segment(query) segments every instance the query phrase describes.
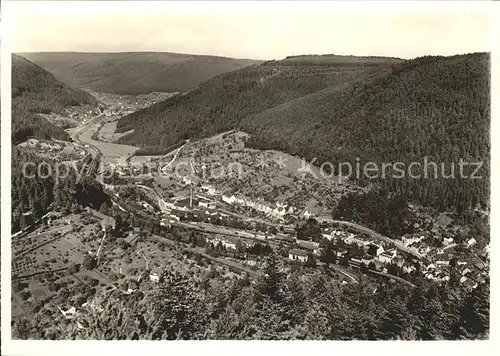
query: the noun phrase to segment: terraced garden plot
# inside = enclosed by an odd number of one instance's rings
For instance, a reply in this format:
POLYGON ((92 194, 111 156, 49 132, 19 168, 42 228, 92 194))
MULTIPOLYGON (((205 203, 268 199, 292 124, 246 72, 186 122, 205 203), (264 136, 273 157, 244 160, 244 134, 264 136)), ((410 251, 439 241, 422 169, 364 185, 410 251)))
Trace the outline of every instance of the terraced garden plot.
POLYGON ((35 279, 33 279, 29 282, 32 293, 32 295, 34 300, 40 300, 42 299, 50 296, 50 293, 45 285, 44 285, 39 281, 35 279))
POLYGON ((25 274, 29 273, 32 269, 33 265, 35 264, 36 260, 33 256, 28 256, 24 258, 24 259, 13 262, 12 269, 12 274, 13 276, 25 274))

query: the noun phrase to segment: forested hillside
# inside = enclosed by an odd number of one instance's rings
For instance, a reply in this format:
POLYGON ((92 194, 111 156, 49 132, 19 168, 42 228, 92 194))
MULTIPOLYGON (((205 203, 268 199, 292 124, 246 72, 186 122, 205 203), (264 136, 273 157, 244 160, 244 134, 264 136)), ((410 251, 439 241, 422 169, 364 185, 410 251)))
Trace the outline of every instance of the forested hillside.
MULTIPOLYGON (((45 214, 51 205, 54 210, 68 213, 75 212, 82 206, 89 206, 99 209, 102 203, 110 203, 109 197, 103 192, 102 186, 91 177, 83 176, 79 181, 75 170, 69 169, 67 176, 63 178, 54 174, 48 174, 49 168, 54 173, 56 162, 40 158, 35 155, 13 147, 11 164, 12 208, 12 231, 16 231, 25 227, 45 214), (40 166, 40 173, 36 172, 40 166), (29 164, 24 168, 25 163, 29 164)), ((78 172, 81 172, 81 168, 77 167, 78 172)))
POLYGON ((63 129, 54 125, 37 115, 39 113, 61 113, 65 107, 86 104, 94 105, 97 104, 96 99, 86 92, 73 89, 61 83, 51 74, 42 68, 20 56, 14 54, 12 57, 12 137, 14 143, 22 141, 31 136, 42 138, 54 137, 52 138, 66 139, 69 137, 63 129))
POLYGON ((388 59, 384 62, 367 59, 363 61, 356 57, 340 57, 342 61, 338 60, 336 56, 321 56, 319 60, 305 63, 294 58, 269 62, 220 75, 203 83, 196 89, 182 96, 176 96, 143 110, 131 114, 121 119, 117 127, 118 131, 124 132, 135 128, 134 135, 122 137, 122 142, 128 142, 140 145, 172 145, 182 139, 206 136, 241 126, 245 118, 329 87, 343 87, 353 82, 362 83, 370 78, 382 75, 390 69, 390 63, 401 62, 395 59, 388 59))
POLYGON ((21 55, 52 73, 60 80, 75 87, 89 89, 94 91, 127 95, 145 94, 152 92, 185 92, 195 87, 200 83, 216 75, 241 68, 259 62, 254 60, 161 52, 153 52, 95 53, 66 52, 41 52, 37 53, 21 53, 21 55))
MULTIPOLYGON (((406 167, 412 162, 436 162, 441 177, 441 162, 448 176, 451 171, 451 163, 455 165, 455 178, 434 179, 433 167, 429 168, 428 177, 392 179, 392 172, 388 171, 386 179, 378 180, 391 191, 408 195, 409 199, 442 209, 453 207, 459 211, 472 207, 489 205, 490 57, 486 52, 448 57, 423 57, 404 62, 392 59, 360 59, 356 57, 316 56, 293 57, 225 74, 203 83, 198 89, 184 96, 176 97, 123 118, 117 125, 122 132, 135 128, 134 134, 122 138, 123 142, 139 145, 171 145, 182 139, 209 135, 233 128, 239 128, 253 135, 248 145, 259 148, 283 150, 309 159, 318 158, 317 163, 328 161, 334 163, 348 161, 354 163, 357 157, 363 162, 372 161, 378 164, 402 162, 406 167), (463 179, 459 177, 459 159, 469 162, 483 161, 484 165, 478 173, 483 179, 463 179)), ((464 172, 469 176, 474 169, 466 168, 464 172)))
MULTIPOLYGON (((395 66, 390 74, 366 84, 340 91, 331 88, 246 119, 241 127, 255 134, 249 143, 260 148, 279 149, 295 153, 310 159, 318 156, 318 162, 354 162, 357 156, 362 162, 375 161, 380 167, 382 163, 404 162, 407 168, 411 162, 424 163, 424 157, 438 164, 438 177, 442 177, 441 162, 445 168, 444 173, 449 176, 453 163, 456 173, 455 178, 434 179, 433 167, 429 167, 428 178, 414 179, 407 176, 401 179, 391 179, 392 173, 380 181, 392 191, 407 194, 411 200, 417 201, 443 209, 454 206, 458 211, 479 205, 486 206, 489 201, 489 151, 490 103, 489 56, 485 54, 472 54, 463 56, 445 57, 424 57, 395 66), (459 159, 469 162, 483 161, 484 165, 479 174, 483 179, 463 179, 459 177, 459 159)), ((473 169, 467 169, 463 171, 470 175, 473 169)))
POLYGON ((402 284, 378 286, 375 290, 364 283, 342 286, 339 281, 318 274, 303 278, 298 274, 293 273, 286 275, 278 271, 276 256, 271 255, 268 260, 265 274, 252 284, 248 278, 228 280, 215 276, 205 278, 200 282, 172 271, 165 272, 163 283, 151 293, 136 292, 132 297, 115 290, 114 294, 101 299, 102 313, 95 307, 93 312, 82 314, 81 322, 87 324, 87 328, 63 327, 41 327, 41 318, 25 318, 13 324, 13 334, 15 338, 136 340, 141 339, 164 340, 194 339, 313 340, 438 340, 489 339, 489 280, 470 291, 463 289, 455 282, 427 287, 423 284, 413 288, 402 284))

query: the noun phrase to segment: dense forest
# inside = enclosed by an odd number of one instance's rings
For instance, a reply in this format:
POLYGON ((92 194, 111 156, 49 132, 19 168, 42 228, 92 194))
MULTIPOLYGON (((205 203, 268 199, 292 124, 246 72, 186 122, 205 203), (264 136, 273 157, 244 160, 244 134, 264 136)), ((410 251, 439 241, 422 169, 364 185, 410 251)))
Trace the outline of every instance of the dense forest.
MULTIPOLYGON (((75 171, 71 171, 64 179, 57 180, 55 174, 48 174, 50 170, 54 172, 56 162, 41 159, 34 154, 13 147, 11 164, 12 170, 12 231, 18 231, 45 214, 51 206, 57 210, 62 209, 68 212, 74 212, 82 206, 93 205, 99 207, 102 202, 109 198, 102 192, 102 187, 90 178, 84 176, 81 182, 77 180, 75 171), (41 167, 39 175, 37 167, 41 167)), ((36 65, 17 55, 12 55, 12 139, 14 144, 25 140, 30 137, 44 138, 69 139, 69 135, 60 127, 54 125, 37 114, 41 113, 62 112, 66 107, 87 104, 93 105, 97 104, 96 100, 88 93, 70 88, 56 80, 54 76, 36 65)))
POLYGON ((94 91, 126 95, 132 95, 145 94, 153 92, 184 92, 192 89, 202 82, 216 75, 258 63, 259 61, 244 59, 237 59, 222 57, 161 52, 90 53, 72 52, 37 52, 33 53, 21 53, 21 55, 52 73, 61 81, 78 88, 90 89, 94 91))
MULTIPOLYGON (((12 232, 22 229, 45 214, 49 209, 71 213, 79 211, 81 207, 90 206, 99 209, 104 202, 110 204, 110 199, 104 192, 101 185, 91 177, 83 176, 79 182, 76 171, 81 172, 81 167, 77 167, 74 171, 68 164, 69 173, 63 178, 54 174, 56 161, 44 160, 37 156, 13 147, 11 164, 12 200, 12 232)), ((62 171, 62 177, 67 173, 62 171)))
POLYGON ((60 127, 54 125, 37 114, 61 113, 67 107, 85 104, 96 105, 97 103, 94 97, 87 93, 82 91, 73 89, 61 83, 51 74, 42 68, 20 56, 14 54, 12 57, 12 139, 14 144, 23 141, 29 137, 46 138, 69 139, 69 135, 60 127))
MULTIPOLYGON (((248 142, 248 147, 282 150, 309 159, 317 158, 316 163, 331 162, 338 175, 338 162, 373 162, 380 168, 383 163, 393 164, 401 161, 405 168, 413 162, 419 162, 421 167, 427 166, 427 176, 409 177, 406 170, 403 178, 390 171, 381 179, 381 170, 375 180, 392 192, 408 195, 408 199, 443 210, 452 208, 460 212, 470 208, 489 206, 490 57, 486 52, 448 57, 428 56, 406 61, 392 59, 327 56, 303 56, 268 62, 221 75, 204 82, 196 89, 182 96, 177 96, 122 118, 118 124, 118 131, 136 130, 131 134, 121 138, 122 142, 141 146, 172 145, 184 139, 210 135, 234 128, 241 129, 253 135, 248 142), (483 162, 476 175, 482 179, 461 179, 459 172, 460 159, 466 162, 483 162)), ((350 179, 365 185, 369 179, 361 175, 350 179)), ((464 169, 465 176, 470 176, 476 168, 469 166, 464 169)))
POLYGON ((265 273, 253 283, 247 278, 236 280, 228 280, 216 275, 198 281, 177 272, 167 271, 158 289, 146 296, 140 290, 129 296, 117 291, 112 295, 99 299, 103 312, 95 310, 83 315, 80 321, 86 328, 80 330, 68 323, 67 327, 54 329, 51 325, 44 325, 41 318, 23 318, 13 326, 13 337, 23 339, 29 338, 46 339, 151 339, 155 340, 174 339, 256 339, 273 340, 282 339, 349 340, 426 340, 487 339, 489 335, 489 280, 470 291, 461 288, 456 284, 426 286, 422 284, 414 288, 400 284, 385 284, 375 288, 367 284, 340 285, 339 281, 323 275, 305 277, 295 272, 286 275, 279 272, 276 255, 272 254, 268 258, 265 273))
POLYGON ((333 217, 340 220, 352 221, 360 223, 384 235, 394 238, 398 238, 408 233, 413 233, 414 215, 410 210, 405 196, 391 195, 386 189, 375 189, 362 194, 355 194, 351 193, 342 197, 337 206, 333 211, 333 217))
MULTIPOLYGON (((353 166, 358 157, 362 164, 374 161, 380 168, 383 163, 403 162, 406 168, 413 161, 425 165, 424 157, 430 162, 435 162, 436 166, 429 164, 428 177, 412 178, 407 175, 400 177, 388 171, 385 179, 377 179, 389 190, 402 194, 407 194, 409 199, 443 210, 452 207, 460 212, 480 205, 486 207, 489 202, 489 149, 490 107, 489 56, 485 54, 473 54, 464 56, 444 57, 423 57, 394 66, 391 73, 384 77, 345 91, 333 92, 329 89, 291 103, 285 110, 274 109, 247 119, 244 126, 255 133, 248 143, 253 146, 289 151, 310 159, 317 157, 317 163, 326 162, 351 162, 353 166), (459 175, 459 159, 469 162, 484 162, 482 169, 478 173, 483 179, 462 179, 459 175), (447 178, 452 171, 452 164, 455 168, 455 177, 447 178)), ((469 177, 475 167, 468 167, 463 170, 469 177)))
POLYGON ((306 65, 300 62, 286 60, 277 62, 273 61, 227 73, 217 76, 203 83, 197 88, 181 96, 175 96, 165 101, 126 116, 118 122, 117 130, 122 133, 135 128, 134 134, 121 138, 123 143, 132 142, 140 146, 167 145, 174 144, 183 139, 200 137, 239 127, 245 118, 325 88, 332 86, 341 86, 348 82, 359 80, 382 73, 389 68, 388 62, 365 64, 361 62, 347 63, 334 61, 325 58, 323 63, 306 65))

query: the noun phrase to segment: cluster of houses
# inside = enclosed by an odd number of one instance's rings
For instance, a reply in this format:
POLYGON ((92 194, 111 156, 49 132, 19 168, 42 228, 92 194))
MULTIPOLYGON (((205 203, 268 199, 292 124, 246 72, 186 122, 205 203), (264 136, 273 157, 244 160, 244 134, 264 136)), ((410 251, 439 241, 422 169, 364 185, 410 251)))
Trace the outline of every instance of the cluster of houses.
MULTIPOLYGON (((370 252, 359 256, 351 256, 350 264, 354 266, 373 266, 384 273, 388 273, 388 268, 396 266, 404 273, 410 274, 417 269, 416 263, 409 259, 395 247, 389 246, 383 242, 375 242, 368 238, 340 229, 329 229, 323 232, 323 237, 336 242, 340 239, 345 243, 345 247, 338 247, 334 250, 338 259, 344 257, 348 250, 348 245, 354 244, 370 252)), ((438 282, 444 282, 450 280, 450 265, 453 255, 442 249, 432 249, 431 263, 421 269, 426 279, 438 282)), ((274 239, 294 243, 298 246, 288 251, 288 259, 294 262, 305 263, 309 260, 309 256, 319 256, 321 252, 320 244, 316 242, 300 240, 288 233, 279 232, 274 239)), ((471 266, 470 261, 457 261, 455 268, 460 275, 460 282, 467 287, 474 288, 487 277, 487 269, 482 266, 471 266)), ((215 238, 211 241, 215 244, 219 243, 227 249, 236 250, 237 237, 223 236, 215 238)), ((402 244, 407 245, 420 241, 420 237, 404 240, 402 244)))
MULTIPOLYGON (((297 209, 283 202, 269 203, 262 200, 260 201, 254 201, 245 197, 240 197, 233 195, 230 196, 222 194, 221 198, 222 202, 232 206, 237 204, 244 207, 248 207, 266 215, 271 218, 278 219, 282 219, 286 214, 291 215, 297 213, 297 209)), ((215 196, 219 194, 217 190, 211 186, 207 185, 202 185, 200 190, 211 196, 215 196)), ((313 217, 314 213, 305 209, 301 214, 306 219, 313 217)))
POLYGON ((238 238, 230 236, 226 236, 222 237, 216 236, 211 241, 214 246, 221 244, 225 249, 236 250, 237 248, 238 238))
POLYGON ((125 110, 118 108, 114 109, 112 109, 107 111, 105 114, 106 117, 116 116, 120 116, 129 114, 130 113, 134 111, 129 110, 125 110))
POLYGON ((262 201, 256 202, 244 197, 237 197, 234 195, 230 196, 222 195, 222 201, 230 205, 238 204, 245 207, 249 207, 257 211, 265 214, 270 217, 278 219, 283 217, 287 214, 292 214, 296 211, 294 207, 288 207, 288 205, 284 203, 278 202, 272 204, 262 201))
POLYGON ((160 225, 167 226, 173 223, 178 222, 183 218, 187 217, 189 212, 192 216, 192 217, 198 221, 204 221, 209 222, 224 218, 229 218, 229 215, 214 209, 212 205, 208 204, 207 209, 209 210, 203 210, 199 208, 200 207, 204 207, 205 204, 201 203, 197 208, 190 209, 184 206, 174 205, 166 214, 166 218, 162 219, 160 225))
POLYGON ((202 191, 209 195, 214 196, 218 194, 218 191, 213 187, 209 185, 202 185, 201 187, 201 191, 202 191))
MULTIPOLYGON (((234 195, 229 196, 224 194, 220 195, 218 191, 213 187, 204 183, 194 195, 192 191, 189 198, 179 199, 168 201, 160 198, 159 206, 163 213, 167 214, 171 220, 179 221, 181 216, 188 212, 196 212, 197 209, 205 210, 205 213, 211 215, 219 215, 224 216, 225 214, 217 212, 217 208, 221 206, 221 202, 231 206, 237 206, 247 207, 264 214, 271 219, 281 220, 285 215, 290 214, 298 213, 296 208, 285 203, 279 202, 271 204, 262 200, 260 201, 254 201, 245 197, 238 197, 234 195)), ((312 217, 314 214, 306 210, 301 214, 306 218, 312 217)), ((185 176, 183 179, 185 184, 188 185, 192 184, 191 179, 185 176)))
MULTIPOLYGON (((383 242, 375 242, 368 238, 340 229, 324 229, 323 233, 323 237, 336 242, 340 239, 347 245, 355 244, 367 251, 371 252, 362 256, 352 256, 349 262, 353 265, 358 266, 362 264, 368 266, 372 264, 379 270, 386 273, 389 266, 396 266, 400 268, 402 272, 410 274, 417 269, 415 263, 405 258, 405 255, 392 246, 388 248, 383 242)), ((438 282, 450 281, 450 268, 452 263, 454 269, 459 275, 459 281, 467 287, 474 288, 487 278, 488 270, 484 262, 477 258, 471 258, 468 260, 453 259, 454 255, 450 249, 442 248, 429 248, 426 255, 431 261, 424 267, 422 271, 426 279, 438 282)), ((290 249, 289 254, 289 260, 305 263, 308 260, 310 253, 318 255, 320 251, 319 247, 314 247, 301 246, 298 239, 297 241, 302 249, 290 249)), ((406 236, 402 238, 402 243, 407 247, 422 244, 426 237, 422 236, 406 236)), ((335 252, 337 257, 343 257, 348 249, 344 247, 337 247, 335 252)), ((477 242, 472 238, 465 242, 465 246, 471 247, 477 242)), ((447 242, 446 246, 454 246, 447 242)), ((305 243, 312 244, 309 241, 305 243)))
POLYGON ((64 147, 60 144, 55 142, 51 142, 41 141, 37 139, 33 138, 30 138, 24 143, 19 144, 28 148, 44 150, 45 151, 59 151, 64 147))
MULTIPOLYGON (((402 241, 405 246, 427 257, 432 262, 426 266, 424 274, 427 279, 439 282, 444 282, 450 280, 450 274, 451 264, 460 277, 459 281, 467 287, 474 288, 485 279, 488 273, 484 263, 476 257, 467 259, 463 257, 457 257, 454 252, 453 248, 458 245, 454 240, 453 233, 457 233, 458 227, 443 227, 438 224, 429 232, 425 232, 421 233, 416 236, 407 235, 402 237, 402 241), (441 247, 432 247, 428 245, 433 239, 441 242, 441 247), (455 261, 451 262, 454 258, 455 256, 455 261)), ((478 243, 473 236, 464 241, 462 245, 468 249, 473 248, 478 243)))
MULTIPOLYGON (((446 249, 450 249, 454 247, 456 241, 447 234, 439 236, 443 248, 437 248, 429 246, 429 236, 434 236, 430 231, 412 235, 406 235, 401 238, 401 243, 407 248, 412 249, 430 260, 426 266, 405 257, 406 255, 395 247, 381 241, 375 241, 371 236, 351 232, 341 228, 327 228, 322 231, 323 238, 335 241, 342 240, 346 246, 336 248, 335 253, 338 258, 344 257, 349 245, 356 245, 362 248, 360 254, 350 257, 350 264, 361 266, 361 264, 372 266, 386 274, 389 268, 396 266, 404 273, 411 273, 416 270, 418 264, 427 279, 440 282, 450 280, 450 261, 452 256, 446 253, 446 249)), ((216 196, 220 196, 222 202, 231 206, 238 205, 251 208, 273 218, 281 218, 288 214, 294 214, 296 209, 284 203, 278 202, 271 204, 264 201, 256 201, 243 197, 220 195, 216 189, 209 185, 202 185, 200 191, 194 199, 193 194, 187 199, 164 203, 169 211, 169 218, 171 222, 180 220, 181 216, 190 213, 198 217, 206 218, 213 214, 215 219, 222 215, 227 215, 217 210, 218 205, 216 196)), ((298 246, 289 250, 288 256, 289 260, 301 263, 306 263, 311 255, 319 256, 322 252, 318 242, 298 240, 294 236, 293 228, 292 231, 278 233, 274 236, 266 236, 265 239, 269 238, 294 243, 298 246)), ((460 282, 474 287, 478 280, 481 280, 481 273, 470 267, 466 261, 459 261, 456 268, 461 275, 460 282)), ((237 237, 225 236, 214 238, 212 242, 221 245, 230 250, 236 250, 237 237)), ((470 238, 464 244, 469 247, 475 246, 476 242, 474 238, 470 238)), ((302 213, 304 217, 312 217, 312 213, 306 210, 302 213)))

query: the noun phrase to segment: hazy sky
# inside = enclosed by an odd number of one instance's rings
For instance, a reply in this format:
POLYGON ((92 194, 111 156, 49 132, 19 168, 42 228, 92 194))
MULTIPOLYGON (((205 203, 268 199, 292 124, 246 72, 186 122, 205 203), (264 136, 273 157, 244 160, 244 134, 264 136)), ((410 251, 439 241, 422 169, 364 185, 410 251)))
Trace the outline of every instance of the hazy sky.
POLYGON ((404 5, 391 2, 386 7, 379 4, 300 3, 256 3, 251 4, 227 3, 209 4, 189 2, 183 4, 169 3, 100 2, 38 3, 29 1, 9 4, 12 11, 12 51, 73 51, 96 52, 141 51, 163 51, 218 55, 241 58, 276 59, 298 54, 326 54, 380 55, 408 58, 429 54, 441 54, 446 55, 482 51, 489 51, 489 20, 487 11, 478 9, 471 11, 470 7, 441 3, 404 5))

